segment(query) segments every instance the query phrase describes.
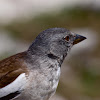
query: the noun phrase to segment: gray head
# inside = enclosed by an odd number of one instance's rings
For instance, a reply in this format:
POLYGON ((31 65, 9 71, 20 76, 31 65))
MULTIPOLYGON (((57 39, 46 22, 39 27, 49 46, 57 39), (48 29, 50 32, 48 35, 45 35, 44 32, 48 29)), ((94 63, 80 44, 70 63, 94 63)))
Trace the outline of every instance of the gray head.
POLYGON ((48 29, 40 33, 33 42, 31 46, 30 46, 28 51, 33 55, 35 54, 36 56, 36 54, 39 55, 45 55, 43 56, 47 55, 52 59, 57 59, 59 58, 60 60, 64 60, 64 59, 73 45, 74 45, 85 39, 86 39, 86 38, 77 34, 73 33, 70 31, 64 28, 52 28, 48 29))

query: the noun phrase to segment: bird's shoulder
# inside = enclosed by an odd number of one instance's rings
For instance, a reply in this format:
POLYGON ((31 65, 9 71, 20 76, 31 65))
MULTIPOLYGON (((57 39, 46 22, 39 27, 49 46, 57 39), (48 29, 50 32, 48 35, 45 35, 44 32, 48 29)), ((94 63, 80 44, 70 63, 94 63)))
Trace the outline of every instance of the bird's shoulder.
POLYGON ((23 53, 19 53, 10 57, 7 58, 1 61, 0 62, 0 88, 2 88, 6 86, 15 80, 19 75, 23 73, 28 74, 28 70, 25 62, 25 58, 26 52, 21 52, 23 53))

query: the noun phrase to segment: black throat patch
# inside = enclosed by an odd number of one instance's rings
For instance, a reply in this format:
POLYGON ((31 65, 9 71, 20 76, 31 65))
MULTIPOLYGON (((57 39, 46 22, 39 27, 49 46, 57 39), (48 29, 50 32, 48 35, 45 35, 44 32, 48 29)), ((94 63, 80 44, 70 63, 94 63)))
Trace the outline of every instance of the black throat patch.
POLYGON ((52 59, 57 59, 58 57, 50 53, 49 55, 48 53, 48 57, 52 59))

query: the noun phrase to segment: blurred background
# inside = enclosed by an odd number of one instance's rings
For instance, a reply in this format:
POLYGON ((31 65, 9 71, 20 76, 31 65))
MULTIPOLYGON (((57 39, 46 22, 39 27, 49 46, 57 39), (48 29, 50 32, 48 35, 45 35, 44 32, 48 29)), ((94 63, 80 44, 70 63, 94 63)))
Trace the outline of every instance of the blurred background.
POLYGON ((87 37, 87 40, 84 41, 80 43, 73 47, 70 53, 64 62, 61 69, 62 71, 59 86, 57 90, 56 95, 52 98, 49 100, 100 100, 100 38, 99 40, 100 34, 100 0, 0 0, 0 60, 17 53, 19 52, 26 51, 30 44, 39 33, 44 30, 48 28, 57 27, 63 27, 68 29, 78 34, 81 34, 87 37))

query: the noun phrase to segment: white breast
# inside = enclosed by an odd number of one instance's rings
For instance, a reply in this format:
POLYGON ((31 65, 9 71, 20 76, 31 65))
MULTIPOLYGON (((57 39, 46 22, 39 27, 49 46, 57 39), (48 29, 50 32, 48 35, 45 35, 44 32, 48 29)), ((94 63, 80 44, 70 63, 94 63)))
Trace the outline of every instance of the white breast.
POLYGON ((60 72, 60 67, 58 67, 57 71, 55 73, 55 78, 53 80, 53 87, 51 88, 56 89, 58 85, 58 84, 61 71, 60 72))
POLYGON ((6 96, 7 95, 11 93, 15 93, 14 92, 22 90, 24 87, 26 82, 26 78, 25 73, 22 73, 22 74, 18 76, 15 80, 16 81, 14 81, 8 85, 0 89, 0 97, 6 96))

